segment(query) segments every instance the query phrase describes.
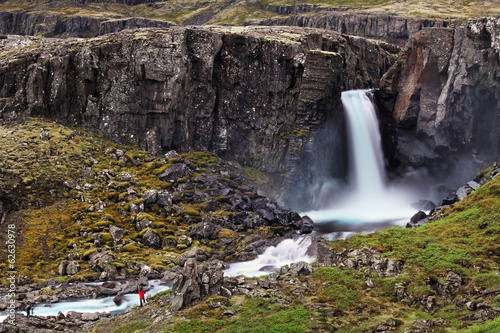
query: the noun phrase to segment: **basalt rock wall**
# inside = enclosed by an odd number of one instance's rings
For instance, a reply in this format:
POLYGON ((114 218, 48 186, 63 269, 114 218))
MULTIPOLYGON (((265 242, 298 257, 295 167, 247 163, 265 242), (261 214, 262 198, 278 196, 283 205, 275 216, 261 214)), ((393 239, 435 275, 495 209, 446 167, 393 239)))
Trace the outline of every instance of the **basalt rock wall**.
POLYGON ((13 13, 4 11, 0 11, 0 34, 7 34, 25 35, 51 37, 57 36, 60 37, 93 37, 109 33, 117 32, 122 30, 129 29, 151 27, 167 27, 173 25, 169 22, 136 17, 119 19, 96 18, 87 16, 65 16, 54 13, 35 13, 23 12, 13 13))
POLYGON ((312 148, 315 135, 326 121, 342 122, 343 117, 339 99, 341 91, 356 88, 376 87, 382 74, 394 63, 398 49, 388 44, 311 29, 283 28, 233 28, 175 28, 168 29, 147 29, 123 32, 88 40, 54 40, 29 37, 17 42, 19 49, 15 49, 16 42, 12 36, 0 41, 10 53, 0 59, 0 122, 10 122, 29 116, 38 116, 104 133, 119 141, 135 142, 147 150, 158 153, 171 149, 186 150, 192 149, 213 151, 222 156, 268 172, 281 174, 293 172, 312 148))
POLYGON ((382 79, 378 100, 379 108, 385 113, 392 112, 397 146, 394 157, 402 168, 426 166, 436 172, 445 172, 449 174, 459 166, 465 168, 463 161, 480 164, 492 159, 497 159, 500 153, 500 128, 499 124, 500 92, 500 46, 498 39, 500 32, 500 20, 496 18, 468 20, 466 26, 453 29, 441 28, 425 29, 417 33, 410 46, 382 79))
MULTIPOLYGON (((371 14, 347 12, 344 10, 324 10, 317 13, 302 14, 296 13, 302 9, 301 7, 282 6, 268 8, 278 13, 288 14, 293 13, 293 15, 285 18, 263 20, 258 24, 269 26, 289 26, 310 27, 330 30, 347 34, 383 40, 397 45, 404 46, 410 37, 425 27, 447 27, 454 22, 447 20, 438 20, 411 18, 385 14, 371 14)), ((306 10, 315 10, 315 8, 308 8, 306 10)))

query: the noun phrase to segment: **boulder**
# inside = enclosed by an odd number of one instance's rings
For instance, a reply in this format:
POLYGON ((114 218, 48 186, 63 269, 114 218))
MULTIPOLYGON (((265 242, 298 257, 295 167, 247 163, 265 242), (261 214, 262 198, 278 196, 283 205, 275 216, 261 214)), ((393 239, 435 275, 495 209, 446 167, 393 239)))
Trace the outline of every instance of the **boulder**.
POLYGON ((162 246, 162 241, 159 235, 156 234, 153 230, 149 229, 142 235, 142 238, 143 244, 149 247, 156 249, 160 249, 162 246))
POLYGON ((421 211, 419 211, 411 217, 410 222, 414 223, 418 223, 419 221, 424 219, 427 218, 427 214, 425 212, 421 211))
POLYGON ((62 276, 66 275, 66 270, 67 262, 66 260, 62 260, 59 265, 58 270, 59 275, 62 276))
POLYGON ((156 190, 152 189, 145 191, 142 195, 142 199, 144 199, 145 204, 152 204, 157 202, 158 198, 158 193, 156 190))
POLYGON ((218 238, 218 230, 221 230, 221 228, 213 223, 209 222, 201 222, 193 226, 190 232, 190 236, 194 239, 209 239, 214 240, 218 238))
POLYGON ((78 273, 80 267, 79 263, 73 260, 74 261, 69 262, 66 267, 66 271, 67 275, 74 275, 78 273))
POLYGON ((123 237, 124 236, 124 232, 122 228, 117 227, 113 225, 112 224, 109 228, 110 233, 113 238, 114 241, 116 242, 120 241, 123 237))
POLYGON ((167 206, 171 206, 172 204, 172 195, 166 190, 162 190, 157 192, 157 204, 162 207, 167 206))
POLYGON ((139 216, 136 221, 136 229, 137 231, 141 231, 144 229, 150 228, 152 226, 153 222, 148 217, 144 216, 139 216))
POLYGON ((189 168, 186 164, 182 163, 178 163, 168 168, 162 173, 158 176, 160 180, 165 181, 176 181, 180 178, 187 176, 189 173, 189 168))
POLYGON ((86 321, 94 321, 99 320, 99 316, 98 313, 92 312, 94 313, 83 313, 81 317, 81 320, 86 321))
POLYGON ((300 223, 300 233, 303 234, 308 234, 312 232, 314 227, 314 223, 312 219, 307 216, 303 216, 300 223))
POLYGON ((290 267, 290 271, 293 277, 294 276, 305 276, 310 274, 314 271, 313 270, 311 265, 304 261, 299 261, 301 262, 292 263, 290 267))
POLYGON ((198 265, 195 258, 188 258, 184 264, 183 269, 175 278, 171 294, 171 310, 176 311, 188 306, 191 306, 206 298, 211 295, 220 295, 223 282, 223 264, 220 260, 208 261, 198 265))

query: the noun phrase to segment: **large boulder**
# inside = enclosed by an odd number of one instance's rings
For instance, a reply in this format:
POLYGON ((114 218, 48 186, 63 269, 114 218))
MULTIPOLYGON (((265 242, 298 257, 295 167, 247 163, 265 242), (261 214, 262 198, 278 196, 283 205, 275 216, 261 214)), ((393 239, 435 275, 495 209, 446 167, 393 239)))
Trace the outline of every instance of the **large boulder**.
POLYGON ((68 263, 66 267, 66 271, 67 275, 74 275, 78 273, 80 267, 79 263, 75 261, 72 261, 68 263))
POLYGON ((218 238, 218 231, 221 230, 220 226, 210 222, 200 222, 192 227, 190 232, 190 236, 194 239, 209 239, 214 240, 218 238))
POLYGON ((115 242, 119 241, 123 238, 124 234, 124 230, 121 228, 111 225, 109 228, 110 233, 112 237, 115 242))
POLYGON ((143 244, 149 247, 156 249, 160 249, 162 246, 162 241, 159 235, 155 233, 152 229, 148 229, 142 236, 142 238, 143 244))
POLYGON ((176 181, 180 178, 187 176, 189 173, 189 168, 186 164, 182 163, 178 163, 168 168, 162 173, 158 176, 160 180, 165 181, 176 181))
POLYGON ((206 298, 211 295, 220 295, 223 282, 223 264, 220 260, 215 260, 198 264, 195 258, 188 258, 184 264, 183 270, 175 277, 171 295, 171 307, 172 311, 176 311, 188 306, 191 306, 206 298))

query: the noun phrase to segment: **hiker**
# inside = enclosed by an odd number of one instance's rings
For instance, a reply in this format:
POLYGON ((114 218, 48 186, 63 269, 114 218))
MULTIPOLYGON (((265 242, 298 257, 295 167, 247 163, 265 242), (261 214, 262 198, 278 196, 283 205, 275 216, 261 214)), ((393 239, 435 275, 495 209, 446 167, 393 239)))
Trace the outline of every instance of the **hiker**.
POLYGON ((139 287, 138 294, 139 294, 140 304, 142 308, 144 302, 145 305, 145 293, 143 289, 141 288, 143 287, 139 287))
POLYGON ((32 311, 32 307, 30 303, 27 303, 25 310, 26 310, 26 317, 30 317, 30 314, 31 316, 33 309, 32 311))

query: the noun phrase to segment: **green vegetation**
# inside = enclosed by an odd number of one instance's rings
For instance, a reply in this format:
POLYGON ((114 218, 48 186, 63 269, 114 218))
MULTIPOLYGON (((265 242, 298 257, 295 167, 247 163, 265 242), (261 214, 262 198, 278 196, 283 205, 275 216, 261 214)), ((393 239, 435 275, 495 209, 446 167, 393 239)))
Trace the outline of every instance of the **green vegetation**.
POLYGON ((356 304, 359 300, 359 294, 358 289, 362 288, 363 281, 355 276, 355 273, 350 270, 341 270, 336 267, 325 267, 314 272, 313 276, 321 281, 322 285, 318 290, 317 295, 321 295, 320 298, 339 308, 345 308, 356 304))
POLYGON ((114 328, 113 333, 131 333, 135 332, 139 330, 147 329, 150 325, 150 324, 144 321, 136 320, 134 320, 127 323, 121 325, 115 329, 114 328))
POLYGON ((465 330, 464 333, 487 333, 500 332, 500 317, 496 317, 493 321, 481 324, 478 325, 472 328, 465 330))
MULTIPOLYGON (((168 21, 178 24, 192 24, 200 21, 208 24, 239 25, 246 23, 257 22, 264 19, 280 18, 287 17, 273 11, 269 6, 315 5, 320 9, 339 8, 366 13, 389 13, 402 16, 415 16, 425 18, 459 19, 496 14, 500 14, 500 8, 497 2, 490 0, 479 1, 425 0, 420 1, 414 0, 398 0, 394 1, 384 0, 265 0, 256 1, 248 0, 212 0, 200 2, 189 0, 181 0, 174 3, 168 2, 157 2, 155 7, 144 4, 129 6, 113 1, 106 2, 102 1, 90 3, 84 6, 75 6, 73 2, 63 1, 32 1, 24 0, 18 1, 8 0, 0 5, 0 10, 13 11, 26 11, 52 13, 58 13, 65 17, 78 15, 107 20, 123 19, 129 17, 143 17, 152 19, 168 21)), ((139 40, 146 36, 137 36, 139 40)))
MULTIPOLYGON (((248 300, 238 311, 238 319, 222 320, 218 319, 208 320, 193 320, 180 322, 175 324, 173 332, 184 333, 210 332, 241 333, 249 332, 260 333, 272 332, 270 333, 308 332, 310 327, 310 320, 308 311, 302 305, 282 306, 274 299, 269 299, 257 298, 248 300)), ((172 332, 168 330, 164 332, 172 332)))

